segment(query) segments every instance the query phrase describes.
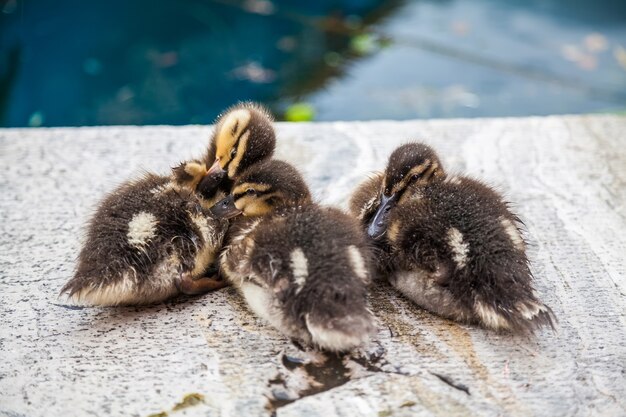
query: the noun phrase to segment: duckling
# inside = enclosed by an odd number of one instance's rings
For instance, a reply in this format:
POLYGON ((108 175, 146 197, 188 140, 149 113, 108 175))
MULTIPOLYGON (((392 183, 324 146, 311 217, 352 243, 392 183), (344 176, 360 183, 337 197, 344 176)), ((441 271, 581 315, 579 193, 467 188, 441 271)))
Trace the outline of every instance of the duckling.
POLYGON ((275 147, 275 136, 270 115, 258 105, 246 103, 234 107, 219 118, 208 150, 203 159, 184 162, 174 168, 169 176, 147 174, 142 178, 124 183, 108 195, 101 203, 89 225, 86 243, 79 254, 76 275, 62 288, 61 293, 69 296, 70 300, 78 304, 90 305, 146 304, 158 302, 180 293, 199 294, 226 286, 225 281, 205 276, 221 248, 228 222, 214 218, 209 211, 214 202, 229 190, 229 181, 245 168, 272 155, 275 147))
POLYGON ((206 175, 198 185, 197 190, 208 204, 212 205, 229 194, 232 185, 235 178, 246 169, 256 163, 271 158, 274 152, 276 140, 273 125, 273 119, 269 111, 260 105, 252 102, 246 102, 231 107, 222 115, 218 117, 210 144, 206 153, 201 161, 195 161, 210 167, 206 175))
POLYGON ((410 143, 396 149, 391 155, 385 172, 376 175, 361 185, 351 198, 350 211, 361 221, 369 236, 386 249, 390 283, 408 298, 427 310, 456 321, 477 323, 486 328, 520 334, 531 334, 540 327, 548 325, 554 329, 555 318, 551 309, 539 300, 533 289, 531 269, 525 252, 526 244, 521 232, 521 222, 498 193, 483 183, 467 177, 446 175, 436 152, 428 146, 418 143, 410 143))
POLYGON ((312 202, 308 188, 298 171, 286 162, 271 160, 252 166, 237 179, 230 195, 215 206, 211 212, 218 217, 227 218, 241 214, 229 229, 230 242, 220 257, 220 270, 245 298, 251 310, 287 336, 332 351, 345 351, 365 343, 375 329, 373 317, 367 306, 366 296, 371 274, 371 258, 366 237, 356 221, 344 213, 334 208, 324 208, 312 202))
POLYGON ((170 176, 161 176, 149 173, 137 180, 126 182, 112 192, 101 202, 88 227, 87 238, 78 258, 76 273, 61 290, 61 294, 66 294, 75 304, 104 306, 154 303, 162 301, 179 293, 196 294, 220 288, 224 284, 215 279, 203 277, 208 265, 214 261, 227 229, 227 221, 216 219, 204 208, 200 196, 192 190, 206 174, 206 167, 190 161, 184 169, 183 181, 176 169, 170 176))

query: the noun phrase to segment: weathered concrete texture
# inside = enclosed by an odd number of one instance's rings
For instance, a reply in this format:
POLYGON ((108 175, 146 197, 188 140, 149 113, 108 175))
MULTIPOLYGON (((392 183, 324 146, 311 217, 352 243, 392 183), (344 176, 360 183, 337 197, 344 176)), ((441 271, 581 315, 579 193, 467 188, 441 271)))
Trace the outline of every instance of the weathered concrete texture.
POLYGON ((232 289, 145 308, 69 309, 55 295, 71 275, 80 243, 81 227, 105 191, 144 168, 160 172, 182 159, 200 154, 209 134, 209 127, 132 127, 20 130, 0 130, 0 208, 2 216, 0 246, 0 414, 9 416, 112 415, 146 416, 163 411, 173 415, 250 416, 335 416, 484 415, 609 416, 626 415, 626 265, 626 117, 592 116, 513 119, 385 122, 279 125, 279 156, 296 164, 305 172, 317 197, 323 202, 344 205, 352 188, 371 170, 382 168, 390 151, 408 138, 425 139, 440 151, 448 168, 481 177, 505 191, 526 223, 531 241, 530 253, 539 294, 560 319, 557 334, 545 330, 532 341, 447 322, 418 309, 384 285, 372 290, 372 305, 380 320, 377 340, 366 351, 343 358, 303 352, 254 317, 232 289), (172 408, 190 393, 203 394, 205 400, 172 413, 172 408))

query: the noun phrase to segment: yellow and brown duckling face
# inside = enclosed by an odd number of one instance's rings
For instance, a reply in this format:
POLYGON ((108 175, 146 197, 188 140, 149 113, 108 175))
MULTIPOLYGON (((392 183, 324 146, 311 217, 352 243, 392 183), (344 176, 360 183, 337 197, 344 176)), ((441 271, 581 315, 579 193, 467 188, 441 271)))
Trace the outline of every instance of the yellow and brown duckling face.
POLYGON ((394 206, 409 194, 406 190, 414 190, 418 187, 424 186, 435 180, 443 178, 445 174, 438 157, 434 150, 428 146, 420 143, 410 143, 397 148, 391 155, 384 175, 380 205, 367 228, 368 235, 375 239, 379 239, 385 234, 388 224, 389 214, 394 206))
POLYGON ((273 155, 275 147, 275 132, 272 125, 273 119, 269 112, 259 105, 251 103, 243 103, 228 110, 218 119, 214 135, 211 144, 209 152, 214 152, 215 158, 213 163, 208 171, 209 175, 222 174, 233 180, 248 167, 273 155))
POLYGON ((245 216, 262 216, 284 208, 299 206, 311 203, 311 198, 309 190, 300 173, 288 163, 276 160, 269 160, 254 165, 240 175, 234 185, 230 195, 214 205, 211 211, 217 218, 231 218, 241 214, 245 216))

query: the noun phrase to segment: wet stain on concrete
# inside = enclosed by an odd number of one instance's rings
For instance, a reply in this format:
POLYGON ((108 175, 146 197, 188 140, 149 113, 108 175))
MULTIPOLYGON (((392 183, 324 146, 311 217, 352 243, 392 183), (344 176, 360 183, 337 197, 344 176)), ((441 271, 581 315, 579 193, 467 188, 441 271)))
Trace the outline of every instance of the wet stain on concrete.
POLYGON ((335 353, 311 351, 302 353, 302 358, 282 353, 280 360, 282 366, 277 375, 268 381, 268 408, 274 416, 277 409, 305 397, 321 393, 342 386, 350 381, 366 377, 374 373, 405 374, 391 366, 385 359, 385 349, 380 345, 376 345, 367 351, 347 353, 335 353))
POLYGON ((268 407, 273 413, 277 409, 302 398, 320 393, 342 385, 351 380, 351 372, 344 362, 345 355, 333 353, 326 353, 308 360, 283 354, 281 360, 284 370, 275 377, 269 381, 268 407))

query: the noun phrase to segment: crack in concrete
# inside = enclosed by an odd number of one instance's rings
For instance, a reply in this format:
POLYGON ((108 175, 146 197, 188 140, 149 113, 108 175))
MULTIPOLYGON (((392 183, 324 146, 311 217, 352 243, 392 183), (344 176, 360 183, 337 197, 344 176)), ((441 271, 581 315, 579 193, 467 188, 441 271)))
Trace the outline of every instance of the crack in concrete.
POLYGON ((464 392, 468 395, 472 395, 471 394, 468 387, 464 384, 456 383, 448 376, 432 372, 430 372, 431 374, 435 376, 443 382, 448 385, 456 389, 464 392))

